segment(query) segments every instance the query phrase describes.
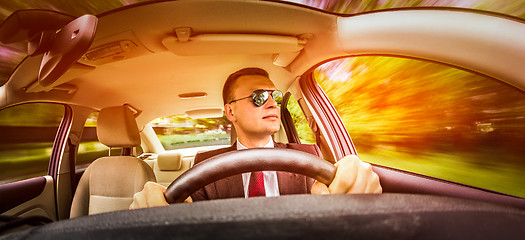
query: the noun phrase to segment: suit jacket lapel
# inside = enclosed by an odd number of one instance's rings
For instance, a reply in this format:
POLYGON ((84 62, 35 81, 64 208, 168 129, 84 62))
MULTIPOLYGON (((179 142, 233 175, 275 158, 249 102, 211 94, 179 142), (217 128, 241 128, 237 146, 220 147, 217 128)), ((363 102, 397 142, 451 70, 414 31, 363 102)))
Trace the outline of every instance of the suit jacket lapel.
MULTIPOLYGON (((313 184, 313 179, 307 178, 304 175, 286 172, 277 171, 278 184, 279 188, 280 195, 299 194, 310 193, 311 184, 313 184)), ((288 148, 286 144, 282 143, 274 142, 274 148, 288 148)))
MULTIPOLYGON (((218 181, 213 184, 214 189, 213 190, 218 198, 244 197, 244 187, 242 177, 242 175, 235 175, 218 181)), ((295 189, 290 187, 295 185, 289 181, 297 178, 296 174, 293 174, 285 172, 277 172, 277 177, 278 181, 279 191, 281 195, 293 193, 295 189)), ((274 142, 274 148, 286 148, 286 144, 274 142)), ((231 148, 230 147, 227 152, 237 150, 237 143, 234 143, 231 148)))
POLYGON ((214 183, 215 190, 218 199, 229 198, 244 198, 244 188, 243 186, 242 175, 235 175, 223 179, 218 181, 214 183))
MULTIPOLYGON (((285 195, 291 192, 292 189, 289 188, 293 185, 289 182, 291 175, 290 173, 277 171, 277 175, 279 191, 280 195, 285 195)), ((286 144, 281 143, 279 142, 275 142, 274 140, 274 148, 286 148, 286 144)))
MULTIPOLYGON (((231 196, 238 197, 244 197, 244 189, 242 175, 233 175, 235 176, 228 177, 224 183, 230 184, 232 185, 227 185, 223 187, 226 187, 230 186, 231 196)), ((235 142, 232 146, 232 151, 238 150, 237 149, 237 142, 235 142)))
MULTIPOLYGON (((244 188, 242 179, 242 175, 238 174, 215 182, 205 187, 207 191, 209 199, 217 199, 237 197, 244 198, 244 188)), ((305 176, 298 174, 277 171, 277 176, 280 195, 307 193, 309 189, 305 176)), ((274 148, 287 148, 287 145, 279 142, 274 142, 274 148)), ((237 149, 236 142, 224 152, 229 152, 237 149)))
MULTIPOLYGON (((210 189, 216 194, 218 199, 227 198, 233 198, 237 197, 244 198, 244 188, 243 184, 242 175, 234 175, 215 182, 216 183, 212 184, 214 189, 210 189)), ((235 151, 237 148, 236 141, 226 152, 235 151)))

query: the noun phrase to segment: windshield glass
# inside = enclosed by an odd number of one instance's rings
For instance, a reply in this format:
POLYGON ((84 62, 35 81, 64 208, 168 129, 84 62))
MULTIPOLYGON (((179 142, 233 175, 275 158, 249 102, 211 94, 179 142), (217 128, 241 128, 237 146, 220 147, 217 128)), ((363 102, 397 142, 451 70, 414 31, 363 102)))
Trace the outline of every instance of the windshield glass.
POLYGON ((230 141, 231 124, 225 116, 218 118, 207 118, 193 119, 186 115, 172 115, 155 119, 150 123, 158 137, 164 148, 168 150, 206 146, 230 146, 230 141))
POLYGON ((325 11, 340 14, 354 14, 386 9, 416 7, 455 7, 490 11, 523 18, 525 17, 525 1, 521 0, 516 1, 514 0, 349 0, 285 0, 285 1, 297 3, 324 10, 325 11))
MULTIPOLYGON (((513 0, 286 0, 282 2, 289 2, 308 6, 330 12, 340 14, 353 14, 385 9, 412 7, 428 7, 432 6, 447 7, 455 7, 484 10, 510 15, 522 18, 525 18, 525 0, 521 0, 517 1, 513 0)), ((157 0, 102 0, 80 1, 23 0, 15 0, 13 1, 2 1, 0 4, 0 21, 3 21, 16 10, 27 9, 44 9, 56 11, 68 14, 74 16, 80 16, 84 14, 91 14, 96 15, 122 7, 147 2, 154 2, 157 0)), ((0 42, 0 86, 4 84, 17 66, 25 57, 27 48, 26 43, 11 44, 7 45, 0 42)))

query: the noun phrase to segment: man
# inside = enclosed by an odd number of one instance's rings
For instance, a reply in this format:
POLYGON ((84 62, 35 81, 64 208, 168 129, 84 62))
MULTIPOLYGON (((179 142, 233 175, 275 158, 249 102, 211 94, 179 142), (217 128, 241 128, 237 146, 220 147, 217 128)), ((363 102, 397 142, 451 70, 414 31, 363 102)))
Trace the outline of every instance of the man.
MULTIPOLYGON (((207 158, 225 152, 247 148, 268 147, 293 148, 315 154, 317 150, 300 144, 289 144, 275 143, 271 136, 280 129, 280 101, 283 95, 276 88, 269 78, 268 74, 265 70, 257 68, 244 68, 230 75, 224 85, 223 90, 223 96, 225 115, 233 124, 237 132, 237 140, 234 146, 197 155, 195 159, 195 165, 207 158)), ((370 164, 362 162, 355 156, 351 155, 342 159, 335 164, 336 169, 336 175, 329 187, 321 183, 312 181, 304 176, 299 177, 295 174, 271 171, 248 173, 242 175, 220 180, 205 187, 192 195, 193 200, 200 200, 237 197, 249 197, 254 192, 258 193, 254 195, 273 196, 300 193, 327 194, 352 193, 381 193, 382 191, 377 174, 372 171, 370 164)), ((163 196, 165 188, 158 184, 149 181, 142 191, 136 194, 130 209, 168 205, 163 196)), ((192 201, 191 197, 187 201, 192 201)))

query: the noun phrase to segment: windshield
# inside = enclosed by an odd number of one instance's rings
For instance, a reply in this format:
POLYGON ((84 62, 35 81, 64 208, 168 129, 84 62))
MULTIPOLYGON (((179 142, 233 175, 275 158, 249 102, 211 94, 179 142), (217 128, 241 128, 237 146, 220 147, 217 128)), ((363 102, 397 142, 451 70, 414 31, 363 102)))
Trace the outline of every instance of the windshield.
MULTIPOLYGON (((522 18, 525 18, 525 0, 521 0, 517 1, 513 0, 286 0, 282 2, 290 2, 320 9, 329 12, 340 14, 353 14, 385 9, 411 7, 427 7, 431 6, 448 7, 455 7, 484 10, 510 15, 522 18)), ((44 9, 62 12, 74 16, 80 16, 84 14, 91 14, 96 15, 122 7, 147 2, 154 2, 157 0, 102 0, 80 1, 62 1, 40 0, 13 0, 0 2, 0 21, 3 21, 16 10, 27 9, 44 9)), ((11 44, 7 45, 0 42, 0 86, 5 84, 16 67, 26 56, 26 43, 11 44)))
POLYGON ((193 119, 186 115, 173 115, 155 119, 150 123, 165 150, 200 147, 205 146, 230 146, 231 123, 225 116, 218 118, 205 118, 193 119))

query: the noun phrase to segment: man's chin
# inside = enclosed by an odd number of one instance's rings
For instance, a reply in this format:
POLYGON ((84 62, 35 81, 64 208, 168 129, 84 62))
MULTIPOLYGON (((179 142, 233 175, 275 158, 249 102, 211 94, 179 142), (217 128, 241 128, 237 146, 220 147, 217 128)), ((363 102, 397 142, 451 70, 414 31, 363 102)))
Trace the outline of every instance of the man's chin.
POLYGON ((278 128, 271 128, 267 130, 269 131, 267 131, 269 135, 272 135, 276 133, 280 130, 280 127, 276 127, 278 128))

